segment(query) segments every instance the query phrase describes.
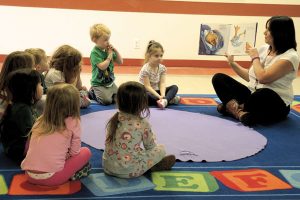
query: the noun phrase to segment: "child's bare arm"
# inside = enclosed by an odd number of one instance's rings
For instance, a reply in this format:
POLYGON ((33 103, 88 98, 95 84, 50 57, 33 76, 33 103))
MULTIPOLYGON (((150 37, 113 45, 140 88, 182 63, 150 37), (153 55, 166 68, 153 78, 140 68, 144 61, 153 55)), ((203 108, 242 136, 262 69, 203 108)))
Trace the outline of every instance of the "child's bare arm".
POLYGON ((162 76, 161 74, 160 83, 160 87, 159 85, 161 96, 164 97, 165 97, 166 87, 166 76, 164 73, 162 76))
POLYGON ((101 70, 103 71, 106 70, 112 60, 112 54, 113 53, 109 54, 107 58, 102 62, 97 64, 97 67, 101 70))
POLYGON ((153 95, 160 99, 162 98, 161 95, 158 94, 152 87, 150 83, 149 77, 145 76, 144 77, 144 85, 147 91, 151 93, 153 95))

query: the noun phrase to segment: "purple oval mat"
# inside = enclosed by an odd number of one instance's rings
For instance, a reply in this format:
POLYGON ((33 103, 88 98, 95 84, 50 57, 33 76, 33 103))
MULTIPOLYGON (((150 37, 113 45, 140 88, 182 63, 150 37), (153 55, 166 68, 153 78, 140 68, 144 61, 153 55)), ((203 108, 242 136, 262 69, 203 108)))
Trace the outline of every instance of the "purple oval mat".
MULTIPOLYGON (((253 129, 246 127, 239 123, 234 122, 217 117, 196 113, 174 110, 170 109, 162 110, 152 108, 149 121, 155 134, 156 134, 158 143, 164 144, 168 154, 174 154, 176 158, 182 161, 186 161, 191 160, 197 162, 205 161, 209 162, 230 161, 247 157, 255 154, 262 150, 267 145, 267 139, 262 135, 253 129)), ((105 133, 105 127, 108 120, 117 110, 106 110, 88 114, 81 116, 82 126, 82 141, 98 149, 104 149, 105 133)))

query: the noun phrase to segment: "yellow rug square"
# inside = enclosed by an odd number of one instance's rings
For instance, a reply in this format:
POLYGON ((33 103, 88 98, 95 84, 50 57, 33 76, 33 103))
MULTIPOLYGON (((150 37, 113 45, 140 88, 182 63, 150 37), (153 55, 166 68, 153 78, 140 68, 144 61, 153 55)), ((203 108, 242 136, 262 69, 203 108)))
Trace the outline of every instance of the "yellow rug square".
POLYGON ((0 195, 4 195, 8 193, 8 189, 4 178, 1 174, 0 177, 0 195))

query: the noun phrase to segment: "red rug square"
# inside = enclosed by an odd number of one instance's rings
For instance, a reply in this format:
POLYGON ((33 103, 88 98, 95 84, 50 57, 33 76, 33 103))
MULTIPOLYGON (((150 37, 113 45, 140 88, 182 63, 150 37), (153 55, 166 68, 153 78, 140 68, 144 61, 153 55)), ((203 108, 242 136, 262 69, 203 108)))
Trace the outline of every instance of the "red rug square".
POLYGON ((236 190, 242 192, 256 192, 260 191, 279 190, 292 189, 292 186, 285 182, 280 179, 274 175, 265 170, 259 169, 245 169, 241 170, 235 170, 217 171, 213 171, 209 173, 211 174, 226 186, 234 190, 236 190))
POLYGON ((79 181, 70 181, 62 185, 48 187, 50 186, 41 186, 32 184, 28 182, 27 183, 27 178, 25 174, 18 174, 13 177, 9 190, 8 194, 11 195, 66 195, 73 194, 81 190, 81 182, 79 181))
POLYGON ((216 101, 212 98, 207 98, 191 97, 181 97, 180 102, 181 104, 190 105, 217 105, 216 101))
POLYGON ((292 105, 292 109, 300 113, 300 104, 298 104, 293 106, 292 105))

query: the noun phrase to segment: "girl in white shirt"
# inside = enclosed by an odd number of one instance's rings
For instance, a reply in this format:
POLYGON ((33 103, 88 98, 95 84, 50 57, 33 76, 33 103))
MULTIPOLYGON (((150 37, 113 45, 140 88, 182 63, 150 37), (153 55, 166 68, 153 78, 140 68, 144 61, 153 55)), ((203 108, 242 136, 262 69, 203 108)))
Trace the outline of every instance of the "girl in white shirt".
POLYGON ((167 70, 165 66, 161 64, 164 50, 161 44, 153 40, 151 40, 148 45, 146 51, 144 65, 140 71, 139 76, 139 80, 145 87, 147 91, 148 97, 148 101, 149 105, 156 105, 162 109, 163 109, 169 104, 178 104, 180 100, 180 96, 176 96, 178 89, 177 85, 173 85, 166 87, 166 72, 167 70))

